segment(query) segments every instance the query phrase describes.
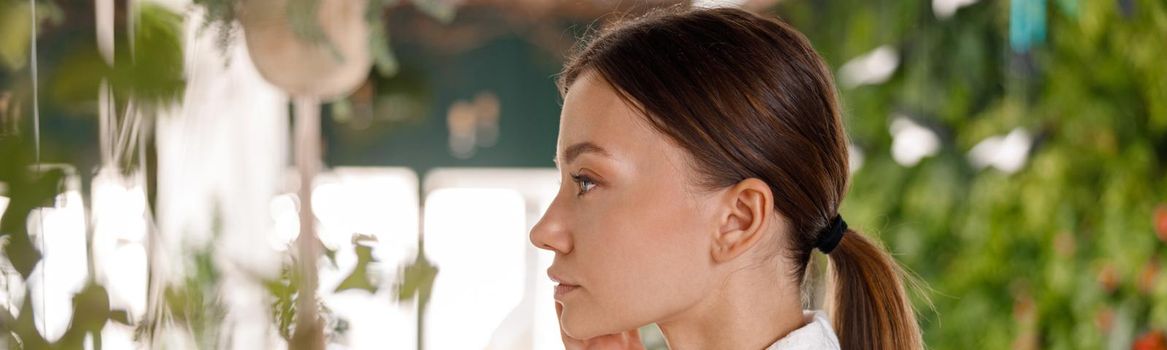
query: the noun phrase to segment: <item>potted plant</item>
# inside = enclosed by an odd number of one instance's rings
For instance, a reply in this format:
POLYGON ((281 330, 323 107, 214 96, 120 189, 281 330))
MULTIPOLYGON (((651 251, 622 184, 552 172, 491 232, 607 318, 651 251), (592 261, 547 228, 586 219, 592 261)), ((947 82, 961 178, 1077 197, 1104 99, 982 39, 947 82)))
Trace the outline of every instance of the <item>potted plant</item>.
POLYGON ((238 17, 249 53, 259 73, 267 80, 293 96, 310 96, 322 99, 329 99, 346 95, 364 81, 372 64, 369 48, 369 25, 363 19, 369 0, 247 0, 238 3, 238 17))

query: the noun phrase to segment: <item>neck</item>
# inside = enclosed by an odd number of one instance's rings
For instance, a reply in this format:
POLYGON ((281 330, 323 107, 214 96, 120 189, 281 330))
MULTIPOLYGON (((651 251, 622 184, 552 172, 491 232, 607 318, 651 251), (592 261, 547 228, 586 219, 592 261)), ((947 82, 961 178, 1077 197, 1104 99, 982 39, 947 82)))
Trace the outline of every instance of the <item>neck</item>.
POLYGON ((775 264, 763 264, 770 266, 739 269, 729 274, 723 286, 692 307, 658 324, 668 343, 670 349, 677 350, 700 349, 763 349, 805 324, 802 311, 799 286, 781 277, 786 274, 780 271, 775 264))

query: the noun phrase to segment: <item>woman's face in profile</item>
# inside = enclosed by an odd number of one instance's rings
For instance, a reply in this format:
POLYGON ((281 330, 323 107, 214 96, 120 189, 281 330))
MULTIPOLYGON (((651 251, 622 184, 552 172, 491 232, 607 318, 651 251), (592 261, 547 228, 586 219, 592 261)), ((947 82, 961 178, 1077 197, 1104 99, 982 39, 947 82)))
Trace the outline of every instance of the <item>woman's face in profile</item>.
POLYGON ((560 284, 556 291, 556 301, 562 305, 561 326, 570 337, 583 338, 624 331, 655 322, 667 321, 698 303, 715 282, 711 250, 717 224, 711 206, 716 205, 715 193, 696 187, 696 173, 685 152, 651 127, 645 117, 619 97, 614 89, 594 72, 585 72, 573 83, 566 95, 561 116, 556 158, 562 181, 559 192, 543 217, 530 233, 531 242, 537 247, 555 252, 555 260, 548 274, 560 284))

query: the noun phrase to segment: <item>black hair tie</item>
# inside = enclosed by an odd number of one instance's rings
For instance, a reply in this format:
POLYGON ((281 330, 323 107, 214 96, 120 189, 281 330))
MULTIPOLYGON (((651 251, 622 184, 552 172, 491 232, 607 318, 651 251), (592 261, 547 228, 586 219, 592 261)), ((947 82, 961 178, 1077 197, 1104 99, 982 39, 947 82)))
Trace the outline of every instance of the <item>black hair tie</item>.
POLYGON ((825 254, 829 254, 839 243, 842 239, 848 227, 846 223, 842 218, 841 215, 837 215, 828 226, 819 232, 819 239, 815 247, 825 254))

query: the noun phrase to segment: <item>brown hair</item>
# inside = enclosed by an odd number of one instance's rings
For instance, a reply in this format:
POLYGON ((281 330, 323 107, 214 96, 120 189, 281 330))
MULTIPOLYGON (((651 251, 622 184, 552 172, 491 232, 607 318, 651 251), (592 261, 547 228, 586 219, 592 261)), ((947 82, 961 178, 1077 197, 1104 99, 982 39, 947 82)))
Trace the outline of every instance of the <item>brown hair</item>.
MULTIPOLYGON (((748 178, 765 180, 774 194, 775 209, 788 218, 791 228, 786 257, 797 264, 794 278, 801 284, 820 234, 835 216, 848 187, 848 144, 830 71, 805 37, 786 23, 735 9, 664 10, 605 27, 568 61, 558 81, 561 94, 585 71, 593 71, 613 86, 622 97, 641 110, 651 125, 693 156, 705 187, 722 189, 748 178)), ((829 309, 843 349, 922 349, 922 338, 896 262, 874 241, 850 229, 829 256, 832 288, 828 292, 829 309)))

